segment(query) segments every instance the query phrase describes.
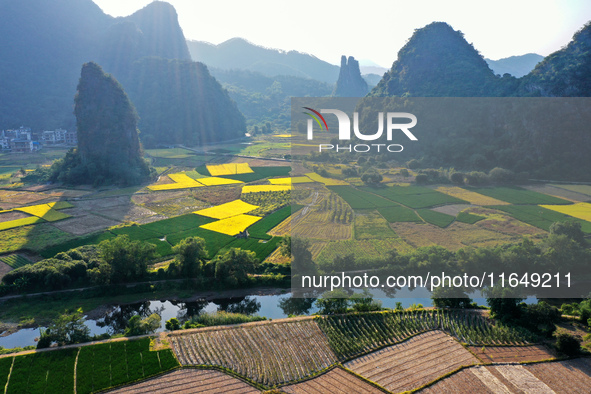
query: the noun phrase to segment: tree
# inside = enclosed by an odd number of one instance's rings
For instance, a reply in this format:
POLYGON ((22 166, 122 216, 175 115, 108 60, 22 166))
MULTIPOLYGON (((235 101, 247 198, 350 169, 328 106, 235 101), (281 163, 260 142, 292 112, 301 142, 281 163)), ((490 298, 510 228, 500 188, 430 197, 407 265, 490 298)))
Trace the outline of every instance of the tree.
POLYGON ((368 289, 364 289, 362 293, 356 293, 349 299, 352 304, 353 308, 356 312, 363 312, 378 311, 382 309, 382 304, 380 300, 374 300, 372 295, 368 289))
POLYGON ((86 342, 90 340, 90 329, 86 326, 83 312, 81 307, 74 312, 61 314, 44 332, 41 332, 41 337, 37 348, 48 347, 55 342, 60 346, 86 342))
POLYGON ((155 313, 154 313, 149 316, 143 319, 142 319, 140 315, 135 315, 130 318, 128 322, 127 327, 124 334, 126 336, 133 336, 144 335, 152 333, 156 331, 160 327, 161 323, 161 316, 155 313))
POLYGON ((310 247, 310 240, 299 238, 291 238, 291 247, 290 247, 292 258, 292 275, 313 275, 317 273, 317 269, 316 265, 312 259, 312 255, 309 249, 310 247))
POLYGON ((323 315, 341 314, 347 312, 349 304, 348 294, 342 289, 335 289, 335 290, 324 293, 321 297, 316 300, 315 304, 319 309, 319 313, 323 315))
POLYGON ((511 183, 515 181, 515 173, 512 171, 504 169, 499 167, 496 167, 489 171, 489 178, 492 182, 497 183, 511 183))
POLYGON ((561 313, 557 308, 550 305, 544 301, 541 301, 536 304, 528 305, 522 308, 522 316, 520 321, 520 325, 532 331, 537 332, 549 338, 556 329, 556 324, 561 320, 561 313))
POLYGON ((427 174, 421 173, 422 174, 417 174, 415 178, 415 182, 418 184, 427 184, 429 180, 429 178, 427 174))
POLYGON ((370 169, 364 173, 361 177, 362 182, 366 184, 374 184, 372 185, 378 184, 383 180, 383 176, 377 171, 374 169, 370 169))
POLYGON ((453 172, 450 177, 450 181, 455 184, 460 185, 464 184, 464 182, 465 174, 460 172, 453 172))
POLYGON ((115 238, 103 241, 99 245, 99 253, 101 258, 112 267, 112 275, 111 280, 114 282, 123 282, 141 278, 146 274, 148 263, 154 259, 156 255, 155 250, 155 245, 146 242, 136 241, 131 241, 127 235, 120 235, 115 238))
POLYGON ((433 301, 433 305, 438 308, 453 308, 460 309, 469 308, 472 302, 472 299, 468 297, 464 289, 453 287, 445 287, 441 286, 443 287, 438 287, 433 290, 431 298, 433 301))
POLYGON ((519 319, 521 315, 521 309, 519 305, 525 298, 515 298, 514 289, 496 287, 487 289, 486 296, 487 303, 490 307, 491 315, 496 318, 504 322, 510 322, 519 319))
POLYGON ((290 316, 307 315, 315 302, 317 298, 303 297, 305 298, 293 297, 281 298, 278 304, 282 310, 284 314, 290 316))
POLYGON ((205 239, 198 237, 190 237, 182 240, 180 243, 173 247, 173 252, 177 254, 174 261, 169 268, 179 272, 178 273, 185 277, 190 277, 199 275, 201 272, 202 262, 205 257, 207 257, 207 252, 205 246, 205 239))
POLYGON ((181 326, 180 327, 180 323, 178 319, 173 317, 173 318, 170 319, 166 321, 165 326, 166 329, 170 331, 179 330, 181 326))
POLYGON ((564 235, 580 244, 582 246, 586 246, 586 241, 584 237, 585 235, 582 230, 580 222, 567 221, 565 222, 556 222, 551 225, 549 229, 551 234, 564 235))
POLYGON ((580 350, 580 343, 579 339, 572 335, 564 332, 556 335, 557 340, 556 341, 556 348, 561 352, 569 356, 573 356, 578 354, 580 350))
POLYGON ((247 283, 248 279, 248 273, 252 273, 255 272, 259 262, 254 252, 236 248, 232 248, 215 259, 215 279, 231 285, 235 285, 247 283))

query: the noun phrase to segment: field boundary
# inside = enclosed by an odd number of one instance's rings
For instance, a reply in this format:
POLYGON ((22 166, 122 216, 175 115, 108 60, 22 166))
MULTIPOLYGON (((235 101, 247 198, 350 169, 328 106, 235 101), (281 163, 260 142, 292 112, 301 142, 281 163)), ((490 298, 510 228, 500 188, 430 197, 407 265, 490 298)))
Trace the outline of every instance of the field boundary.
POLYGON ((177 366, 166 371, 163 371, 148 377, 137 379, 133 381, 126 382, 122 384, 118 385, 111 386, 106 388, 94 391, 91 393, 103 393, 111 391, 120 388, 133 385, 134 384, 154 379, 183 368, 182 366, 177 366))
POLYGON ((410 394, 418 392, 437 383, 442 380, 451 376, 463 370, 481 366, 487 367, 488 366, 501 366, 505 365, 512 366, 539 364, 557 362, 582 358, 591 358, 591 356, 585 356, 581 357, 564 357, 544 360, 527 362, 517 362, 509 363, 511 362, 497 363, 486 363, 478 364, 467 366, 462 366, 440 377, 435 380, 415 389, 404 392, 404 394, 410 394))
POLYGON ((191 329, 176 330, 169 333, 168 332, 168 336, 179 336, 210 331, 227 330, 238 329, 242 327, 247 327, 263 325, 270 324, 283 324, 293 322, 309 320, 313 320, 316 316, 300 316, 298 317, 290 318, 274 319, 236 324, 232 324, 216 326, 195 328, 191 329))
POLYGON ((339 367, 345 371, 346 372, 367 383, 384 392, 385 393, 390 393, 392 392, 388 390, 377 383, 370 380, 361 375, 360 375, 338 363, 337 367, 339 367))

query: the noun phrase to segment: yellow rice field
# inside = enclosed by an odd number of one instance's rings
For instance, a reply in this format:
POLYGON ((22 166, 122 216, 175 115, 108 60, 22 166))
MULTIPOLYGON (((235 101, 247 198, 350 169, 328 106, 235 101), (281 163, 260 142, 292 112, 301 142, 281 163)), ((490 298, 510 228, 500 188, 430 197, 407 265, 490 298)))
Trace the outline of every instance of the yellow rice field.
POLYGON ((209 217, 216 219, 222 219, 247 213, 258 208, 258 206, 247 203, 241 200, 235 200, 230 202, 209 208, 204 209, 194 212, 196 214, 209 217))
POLYGON ((230 217, 200 226, 202 228, 232 236, 236 235, 246 230, 247 228, 262 218, 255 216, 243 214, 239 215, 230 217))
POLYGON ((215 177, 211 177, 207 178, 199 178, 199 182, 200 182, 206 186, 215 186, 233 184, 238 184, 243 183, 245 182, 230 179, 215 177))
POLYGON ((591 222, 591 203, 577 203, 570 205, 540 205, 541 207, 556 211, 570 216, 591 222))
POLYGON ((237 174, 253 173, 253 171, 250 167, 248 163, 226 163, 228 164, 210 165, 206 165, 207 169, 212 176, 234 175, 237 174))
POLYGON ((15 208, 14 210, 23 212, 37 217, 42 218, 48 221, 56 221, 71 217, 69 215, 58 211, 58 209, 70 208, 74 206, 66 201, 59 201, 55 202, 24 207, 19 208, 15 208))
POLYGON ((326 185, 327 186, 348 185, 350 184, 347 182, 335 179, 330 178, 326 178, 316 173, 307 173, 306 176, 313 180, 313 181, 322 183, 326 185))
POLYGON ((190 184, 195 184, 193 183, 199 184, 195 187, 202 186, 199 182, 190 177, 184 173, 173 173, 175 174, 170 174, 168 175, 170 179, 171 179, 177 183, 190 184))
POLYGON ((267 192, 291 191, 291 186, 287 185, 252 185, 250 186, 244 186, 242 189, 242 193, 267 192))
POLYGON ((168 184, 152 185, 148 186, 148 189, 155 191, 169 190, 189 188, 197 187, 201 187, 204 185, 201 183, 196 181, 188 176, 184 173, 174 173, 167 176, 176 183, 168 184))
POLYGON ((302 176, 298 177, 278 178, 273 179, 269 179, 269 182, 274 185, 285 185, 301 183, 307 183, 312 182, 312 180, 306 176, 302 176))
POLYGON ((474 192, 463 189, 459 187, 446 187, 442 186, 435 189, 440 192, 469 202, 474 205, 509 205, 509 203, 490 197, 474 192))

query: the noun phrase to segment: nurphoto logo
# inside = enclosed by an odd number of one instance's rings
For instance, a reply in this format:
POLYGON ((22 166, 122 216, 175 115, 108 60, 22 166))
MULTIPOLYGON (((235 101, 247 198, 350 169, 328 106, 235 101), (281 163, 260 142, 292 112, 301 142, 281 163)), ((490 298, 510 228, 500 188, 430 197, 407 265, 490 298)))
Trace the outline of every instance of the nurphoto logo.
MULTIPOLYGON (((322 130, 329 131, 328 125, 325 118, 322 114, 331 114, 335 115, 338 121, 338 139, 341 141, 351 140, 351 121, 349 116, 343 111, 335 109, 322 109, 318 111, 308 107, 302 107, 311 112, 303 112, 312 118, 307 120, 307 140, 313 140, 314 129, 314 120, 322 130)), ((402 112, 387 112, 385 117, 386 119, 386 139, 389 143, 395 135, 395 131, 401 131, 409 140, 414 141, 418 140, 414 134, 409 130, 417 124, 417 120, 416 116, 410 113, 402 112), (400 119, 406 119, 411 122, 400 123, 400 119)), ((319 152, 331 150, 335 152, 354 152, 363 153, 373 151, 379 152, 384 149, 393 153, 402 152, 404 148, 401 144, 371 143, 373 144, 351 144, 347 145, 331 144, 318 144, 319 152)), ((356 139, 363 141, 376 141, 383 137, 384 131, 384 112, 378 112, 378 130, 372 134, 365 134, 360 131, 359 122, 359 112, 353 112, 353 132, 356 139)))

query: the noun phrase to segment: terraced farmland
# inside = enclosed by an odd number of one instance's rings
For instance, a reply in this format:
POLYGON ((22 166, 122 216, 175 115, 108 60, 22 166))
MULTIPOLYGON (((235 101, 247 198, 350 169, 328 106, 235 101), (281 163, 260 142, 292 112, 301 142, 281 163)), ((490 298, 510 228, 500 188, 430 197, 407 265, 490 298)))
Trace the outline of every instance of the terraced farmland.
POLYGON ((399 205, 392 201, 381 197, 372 193, 368 193, 350 186, 328 186, 328 189, 336 193, 342 198, 354 209, 370 209, 382 207, 390 207, 399 205))
POLYGON ((550 226, 555 222, 568 221, 580 222, 582 231, 586 233, 591 233, 591 223, 580 219, 574 218, 563 213, 548 209, 541 206, 533 205, 505 205, 491 207, 508 213, 515 218, 536 227, 549 231, 550 226))
POLYGON ((192 393, 215 394, 219 393, 236 394, 250 394, 261 393, 259 390, 239 379, 218 371, 212 370, 188 369, 181 369, 164 375, 159 377, 114 390, 109 392, 116 394, 139 394, 153 392, 168 394, 183 392, 192 393))
POLYGON ((587 358, 578 359, 556 362, 537 363, 525 365, 478 366, 464 369, 418 392, 425 394, 448 392, 453 393, 516 393, 588 393, 591 386, 591 359, 587 358))
POLYGON ((441 331, 431 331, 416 336, 406 341, 363 356, 344 364, 345 367, 393 392, 401 392, 418 388, 433 381, 439 377, 453 371, 462 366, 468 366, 481 362, 455 340, 441 331))
POLYGON ((439 227, 444 228, 451 224, 455 219, 455 217, 450 215, 429 209, 421 209, 417 211, 420 216, 425 222, 433 224, 439 227))
POLYGON ((405 253, 413 251, 413 247, 400 238, 395 237, 393 238, 357 240, 349 240, 337 242, 330 242, 326 244, 319 253, 318 258, 315 260, 321 265, 332 261, 338 256, 342 256, 352 255, 359 261, 383 258, 386 251, 396 250, 400 253, 405 253))
POLYGON ((554 205, 567 204, 571 204, 571 201, 566 200, 548 195, 525 189, 518 187, 485 187, 479 188, 470 189, 476 192, 511 204, 522 205, 529 205, 550 204, 554 205))
POLYGON ((477 205, 503 205, 508 203, 491 197, 458 187, 441 186, 435 189, 440 192, 462 200, 468 201, 470 204, 477 205))
POLYGON ((5 360, 14 360, 9 380, 6 375, 0 378, 0 384, 7 381, 6 388, 6 393, 53 393, 57 394, 74 392, 74 371, 77 349, 68 349, 57 352, 36 353, 19 357, 0 359, 0 372, 2 372, 2 364, 5 369, 9 362, 5 360))
POLYGON ((292 385, 281 387, 281 392, 297 394, 301 393, 312 394, 323 394, 327 393, 336 394, 349 394, 353 393, 360 394, 381 394, 383 391, 340 368, 335 368, 313 379, 292 385))
POLYGON ((182 365, 191 365, 218 366, 228 368, 259 383, 270 386, 301 379, 336 363, 336 358, 328 345, 326 337, 313 320, 290 321, 278 323, 268 322, 236 327, 227 327, 176 334, 170 336, 172 346, 182 365))
POLYGON ((568 215, 591 223, 591 204, 587 203, 577 203, 577 204, 561 206, 551 205, 540 205, 544 208, 548 209, 568 215))
POLYGON ((150 338, 139 339, 141 340, 114 342, 80 348, 76 370, 77 393, 89 393, 151 376, 178 366, 178 363, 169 349, 158 351, 149 351, 150 338))
POLYGON ((2 262, 8 265, 14 269, 21 267, 25 265, 32 264, 32 261, 28 260, 28 259, 17 254, 11 254, 13 255, 9 255, 0 257, 0 262, 2 262))
POLYGON ((396 312, 366 313, 348 316, 323 316, 316 319, 320 328, 326 333, 331 347, 340 360, 346 360, 369 352, 384 346, 398 343, 418 334, 437 329, 445 331, 459 340, 470 344, 489 345, 516 344, 523 344, 534 339, 513 329, 499 324, 493 325, 487 320, 479 315, 460 312, 437 311, 396 312))
POLYGON ((546 347, 542 345, 532 345, 530 346, 485 346, 481 347, 475 346, 470 346, 469 349, 473 353, 485 363, 522 362, 529 362, 547 360, 555 358, 555 355, 546 347))
POLYGON ((389 187, 362 187, 361 190, 376 194, 385 198, 414 209, 428 208, 440 205, 453 204, 467 204, 468 202, 455 197, 437 191, 437 190, 421 186, 391 186, 389 187))

